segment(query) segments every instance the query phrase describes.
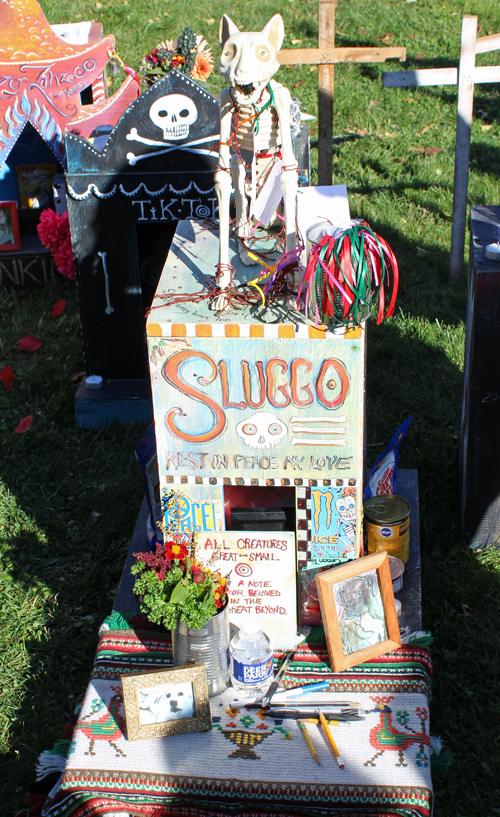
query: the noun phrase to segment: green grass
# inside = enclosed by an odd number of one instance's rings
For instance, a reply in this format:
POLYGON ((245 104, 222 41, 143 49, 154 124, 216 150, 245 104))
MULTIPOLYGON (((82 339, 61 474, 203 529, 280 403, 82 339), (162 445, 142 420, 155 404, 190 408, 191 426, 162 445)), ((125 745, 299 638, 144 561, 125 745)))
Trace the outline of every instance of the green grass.
MULTIPOLYGON (((498 680, 500 673, 500 557, 494 550, 476 556, 460 541, 458 465, 466 293, 465 281, 448 285, 457 91, 453 87, 418 89, 382 89, 382 65, 341 65, 336 68, 333 181, 347 183, 352 214, 364 218, 391 243, 401 266, 401 286, 395 318, 369 329, 367 372, 367 459, 370 464, 402 421, 412 413, 412 424, 400 453, 400 467, 419 469, 424 625, 434 633, 435 680, 431 727, 453 753, 454 763, 446 779, 436 785, 436 816, 469 817, 500 814, 498 680), (439 146, 434 156, 418 150, 439 146)), ((0 391, 0 772, 1 814, 11 815, 23 805, 23 793, 33 779, 37 755, 61 735, 61 728, 85 690, 97 641, 97 626, 110 609, 142 497, 142 482, 132 451, 143 430, 141 425, 86 432, 75 427, 73 374, 83 369, 77 298, 73 283, 58 283, 39 291, 0 292, 0 367, 10 364, 17 378, 13 392, 0 391), (37 353, 18 352, 16 343, 27 332, 39 336, 44 344, 37 353), (69 306, 58 321, 50 318, 51 305, 64 296, 69 306), (33 427, 24 435, 12 434, 20 418, 34 415, 33 427)), ((482 35, 500 31, 500 6, 488 0, 474 2, 382 0, 340 0, 336 13, 337 45, 406 45, 408 52, 407 68, 457 65, 462 13, 477 13, 482 35)), ((218 19, 229 6, 219 0, 151 0, 41 1, 50 23, 94 18, 116 37, 118 54, 136 69, 142 55, 164 38, 175 37, 187 23, 205 36, 217 55, 218 19)), ((469 183, 470 205, 500 203, 500 97, 497 85, 476 86, 469 183)), ((234 3, 229 14, 247 29, 263 25, 274 11, 283 13, 287 47, 298 38, 303 48, 317 44, 316 0, 257 0, 253 4, 234 3)), ((317 71, 305 66, 282 69, 278 77, 302 102, 303 109, 316 115, 317 71)), ((215 73, 206 86, 216 94, 222 83, 215 73)), ((496 63, 498 53, 478 56, 479 64, 496 63)))

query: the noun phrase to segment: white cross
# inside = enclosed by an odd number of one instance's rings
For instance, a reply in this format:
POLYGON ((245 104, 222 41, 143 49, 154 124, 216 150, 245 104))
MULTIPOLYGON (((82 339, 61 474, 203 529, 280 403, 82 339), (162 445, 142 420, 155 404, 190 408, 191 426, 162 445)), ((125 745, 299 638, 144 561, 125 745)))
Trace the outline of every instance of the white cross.
POLYGON ((464 16, 462 22, 460 63, 458 68, 426 69, 410 71, 383 73, 383 87, 416 87, 458 84, 457 124, 456 133, 454 182, 452 228, 449 280, 453 281, 459 279, 463 271, 463 254, 465 237, 467 210, 467 196, 471 129, 473 109, 474 83, 500 82, 500 66, 475 67, 475 55, 500 49, 500 33, 477 39, 477 16, 464 16))

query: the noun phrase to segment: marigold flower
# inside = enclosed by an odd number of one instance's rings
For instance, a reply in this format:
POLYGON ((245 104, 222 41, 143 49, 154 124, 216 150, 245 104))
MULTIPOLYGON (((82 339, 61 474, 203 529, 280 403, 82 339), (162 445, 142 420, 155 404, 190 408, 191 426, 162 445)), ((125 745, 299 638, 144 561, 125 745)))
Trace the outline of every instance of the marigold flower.
POLYGON ((178 560, 182 559, 188 555, 188 550, 185 544, 181 543, 177 543, 173 541, 165 543, 165 547, 164 554, 167 559, 173 559, 178 560))

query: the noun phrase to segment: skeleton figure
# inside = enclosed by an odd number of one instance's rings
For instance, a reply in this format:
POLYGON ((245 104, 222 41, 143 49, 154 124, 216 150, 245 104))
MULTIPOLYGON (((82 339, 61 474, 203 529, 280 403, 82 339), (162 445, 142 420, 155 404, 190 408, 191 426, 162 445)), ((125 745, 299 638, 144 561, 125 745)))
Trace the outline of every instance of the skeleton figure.
POLYGON ((355 542, 356 536, 356 505, 355 488, 344 488, 341 496, 337 499, 335 504, 339 516, 336 533, 344 544, 355 542))
MULTIPOLYGON (((258 190, 260 178, 281 153, 282 168, 279 185, 283 196, 286 237, 286 251, 295 250, 295 216, 298 170, 293 151, 290 127, 290 111, 291 97, 288 89, 271 79, 280 66, 276 56, 283 42, 284 30, 282 17, 277 13, 260 32, 241 32, 227 15, 223 15, 220 23, 219 34, 222 52, 218 69, 231 85, 220 93, 220 143, 218 168, 214 178, 219 207, 219 262, 215 281, 221 293, 212 301, 211 308, 217 311, 224 309, 229 302, 225 289, 230 286, 233 269, 229 262, 229 208, 232 178, 235 190, 236 234, 243 239, 249 236, 250 220, 246 186, 246 156, 254 167, 255 179, 251 185, 258 190)), ((240 251, 241 260, 248 265, 253 263, 243 247, 240 251)))

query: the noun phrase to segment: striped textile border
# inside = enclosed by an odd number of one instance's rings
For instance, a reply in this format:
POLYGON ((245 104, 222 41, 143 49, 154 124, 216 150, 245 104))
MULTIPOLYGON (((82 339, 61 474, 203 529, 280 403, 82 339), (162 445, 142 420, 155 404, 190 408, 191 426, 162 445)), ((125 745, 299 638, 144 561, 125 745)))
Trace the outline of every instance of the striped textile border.
POLYGON ((323 326, 317 327, 305 324, 255 324, 219 323, 159 323, 148 320, 146 330, 148 337, 188 337, 211 338, 259 338, 266 339, 270 338, 287 339, 334 339, 351 340, 361 338, 361 328, 357 327, 345 331, 343 327, 336 331, 323 326))

